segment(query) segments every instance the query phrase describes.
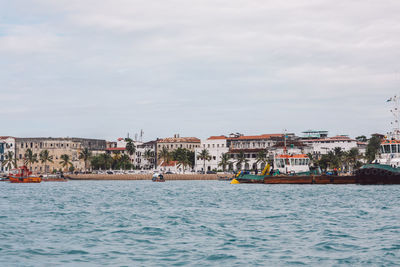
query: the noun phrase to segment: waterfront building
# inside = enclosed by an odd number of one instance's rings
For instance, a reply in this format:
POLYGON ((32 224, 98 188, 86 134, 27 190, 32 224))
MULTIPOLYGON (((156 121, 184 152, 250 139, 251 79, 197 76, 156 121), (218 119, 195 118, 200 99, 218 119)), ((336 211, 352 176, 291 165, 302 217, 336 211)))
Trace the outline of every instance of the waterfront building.
POLYGON ((235 170, 245 169, 246 170, 254 169, 260 170, 264 168, 266 164, 265 162, 257 162, 257 156, 259 152, 264 151, 269 157, 273 156, 272 151, 274 147, 278 142, 287 141, 295 139, 295 135, 292 133, 288 133, 284 134, 267 134, 247 136, 241 135, 237 135, 231 136, 227 139, 227 143, 229 148, 229 153, 231 157, 231 162, 228 169, 235 170), (245 156, 245 161, 241 165, 239 162, 239 155, 243 153, 245 156))
MULTIPOLYGON (((259 152, 264 151, 268 157, 273 158, 273 156, 279 149, 278 144, 282 143, 286 140, 288 143, 296 139, 295 135, 293 133, 279 134, 267 134, 246 136, 239 133, 238 133, 227 136, 213 136, 202 142, 200 148, 196 149, 195 168, 197 171, 221 170, 223 169, 220 165, 222 154, 227 153, 230 159, 226 170, 235 170, 244 169, 248 170, 252 169, 256 169, 260 170, 264 168, 266 164, 265 162, 257 162, 257 156, 259 152), (204 160, 200 159, 199 155, 203 149, 206 149, 210 155, 210 160, 205 161, 206 168, 204 169, 204 160), (244 154, 245 159, 243 163, 239 164, 239 155, 244 154)), ((300 147, 306 147, 306 145, 300 144, 298 141, 300 147)))
POLYGON ((125 154, 129 156, 131 162, 135 169, 147 170, 154 169, 156 165, 155 148, 156 150, 156 141, 143 142, 132 140, 135 147, 135 153, 131 156, 126 149, 127 141, 123 138, 118 138, 116 142, 107 142, 107 147, 106 152, 112 155, 118 154, 125 155, 125 154))
POLYGON ((106 146, 106 141, 97 139, 75 138, 50 138, 52 137, 44 138, 38 137, 40 138, 15 138, 15 152, 17 159, 19 165, 23 165, 26 151, 30 149, 33 153, 37 155, 38 162, 32 164, 28 164, 29 169, 35 173, 40 172, 59 170, 64 170, 60 163, 61 159, 61 155, 65 154, 68 155, 75 170, 84 170, 85 166, 84 161, 79 159, 79 154, 83 149, 88 148, 94 155, 105 152, 106 146), (47 162, 46 164, 47 170, 45 170, 44 164, 40 162, 39 157, 40 152, 44 150, 48 150, 51 157, 53 157, 53 162, 47 162))
POLYGON ((4 161, 8 159, 8 153, 11 152, 15 158, 15 138, 10 136, 0 136, 0 172, 3 172, 8 173, 9 170, 13 168, 14 167, 9 167, 4 164, 4 161))
MULTIPOLYGON (((193 152, 195 151, 195 149, 200 147, 201 143, 200 139, 199 139, 195 137, 180 137, 179 134, 175 134, 174 137, 165 138, 156 140, 156 151, 157 159, 159 158, 161 150, 164 148, 171 152, 179 148, 186 149, 193 152)), ((163 164, 162 160, 157 160, 157 165, 163 164)))
POLYGON ((222 155, 229 152, 229 147, 228 149, 227 141, 228 137, 223 135, 219 136, 212 136, 205 140, 202 140, 199 148, 195 148, 195 171, 208 171, 222 169, 220 165, 222 155), (209 160, 200 159, 199 155, 203 149, 207 150, 210 156, 209 160), (204 167, 204 162, 205 164, 205 170, 204 167))
POLYGON ((329 151, 334 151, 335 148, 341 148, 342 151, 348 151, 352 149, 353 148, 359 148, 357 140, 349 138, 348 136, 344 135, 337 135, 339 136, 320 138, 322 139, 303 139, 302 141, 303 143, 312 147, 312 154, 319 156, 318 155, 328 154, 329 151))

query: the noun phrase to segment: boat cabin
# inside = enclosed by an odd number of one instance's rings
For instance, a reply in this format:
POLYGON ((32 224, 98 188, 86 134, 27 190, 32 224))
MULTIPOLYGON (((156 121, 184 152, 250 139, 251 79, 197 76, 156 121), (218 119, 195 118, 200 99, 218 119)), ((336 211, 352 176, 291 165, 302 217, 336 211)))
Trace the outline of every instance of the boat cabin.
POLYGON ((383 140, 380 147, 380 156, 378 157, 376 161, 377 163, 390 165, 394 167, 400 167, 400 141, 398 140, 383 140))
POLYGON ((296 154, 294 155, 279 155, 275 156, 274 163, 274 168, 275 170, 279 170, 280 173, 288 174, 292 174, 305 172, 309 172, 310 170, 309 166, 310 162, 310 160, 306 154, 296 154))
POLYGON ((27 177, 33 174, 32 173, 26 166, 21 166, 23 167, 17 167, 19 168, 10 170, 9 175, 10 177, 21 178, 27 177))

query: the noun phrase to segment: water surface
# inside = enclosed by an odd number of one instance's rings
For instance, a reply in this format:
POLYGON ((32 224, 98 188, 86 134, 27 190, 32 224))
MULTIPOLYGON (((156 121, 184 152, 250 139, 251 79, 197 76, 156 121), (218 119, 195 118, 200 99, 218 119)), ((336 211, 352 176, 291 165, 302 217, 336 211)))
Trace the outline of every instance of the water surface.
POLYGON ((227 182, 215 181, 174 181, 163 183, 153 183, 149 181, 70 181, 66 183, 16 184, 0 182, 0 261, 3 266, 174 266, 253 266, 324 265, 389 266, 400 264, 400 186, 318 185, 231 185, 227 182))

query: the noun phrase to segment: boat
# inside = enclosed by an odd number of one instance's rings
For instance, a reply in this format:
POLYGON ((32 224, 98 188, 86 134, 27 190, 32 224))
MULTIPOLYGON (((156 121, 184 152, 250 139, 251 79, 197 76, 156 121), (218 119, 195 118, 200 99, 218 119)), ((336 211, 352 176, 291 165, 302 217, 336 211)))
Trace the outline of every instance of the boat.
POLYGON ((155 182, 165 182, 164 176, 161 174, 155 173, 154 175, 153 173, 152 181, 155 182))
POLYGON ((251 183, 264 184, 353 184, 358 183, 357 177, 353 175, 345 176, 321 174, 320 168, 314 168, 310 169, 308 156, 303 154, 291 155, 284 154, 275 156, 274 161, 274 168, 268 164, 262 172, 261 175, 250 174, 249 172, 244 172, 240 171, 232 181, 231 184, 251 183))
POLYGON ((42 181, 41 177, 36 176, 32 176, 32 172, 25 166, 23 166, 16 169, 12 169, 9 174, 9 181, 12 183, 39 183, 42 181))
POLYGON ((272 183, 272 181, 277 181, 277 177, 297 177, 291 180, 299 180, 300 175, 302 180, 307 176, 310 178, 312 174, 321 174, 316 172, 312 173, 310 170, 309 163, 310 161, 307 155, 303 154, 283 154, 274 156, 273 165, 267 164, 263 170, 260 175, 252 174, 248 171, 239 171, 232 183, 265 183, 265 181, 268 183, 272 183))
POLYGON ((393 102, 394 106, 391 111, 394 116, 394 120, 391 124, 395 126, 391 133, 381 139, 380 149, 378 157, 370 164, 366 164, 356 171, 356 175, 360 184, 400 184, 400 124, 399 120, 400 116, 400 98, 396 95, 390 98, 387 102, 393 102))
POLYGON ((376 163, 372 164, 368 164, 363 166, 358 170, 356 172, 358 183, 363 184, 400 184, 400 167, 393 167, 392 165, 376 163))

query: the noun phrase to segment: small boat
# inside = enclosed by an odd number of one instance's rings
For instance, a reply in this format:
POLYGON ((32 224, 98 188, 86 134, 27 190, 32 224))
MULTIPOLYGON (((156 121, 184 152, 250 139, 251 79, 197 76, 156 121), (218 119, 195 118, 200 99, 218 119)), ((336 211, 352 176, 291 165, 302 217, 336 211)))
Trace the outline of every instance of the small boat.
POLYGON ((152 181, 155 182, 165 182, 164 176, 161 174, 159 174, 155 173, 154 175, 153 173, 152 181))
POLYGON ((25 166, 23 166, 16 169, 11 170, 9 174, 9 181, 12 183, 39 183, 42 181, 41 177, 36 176, 32 176, 32 172, 25 166))

